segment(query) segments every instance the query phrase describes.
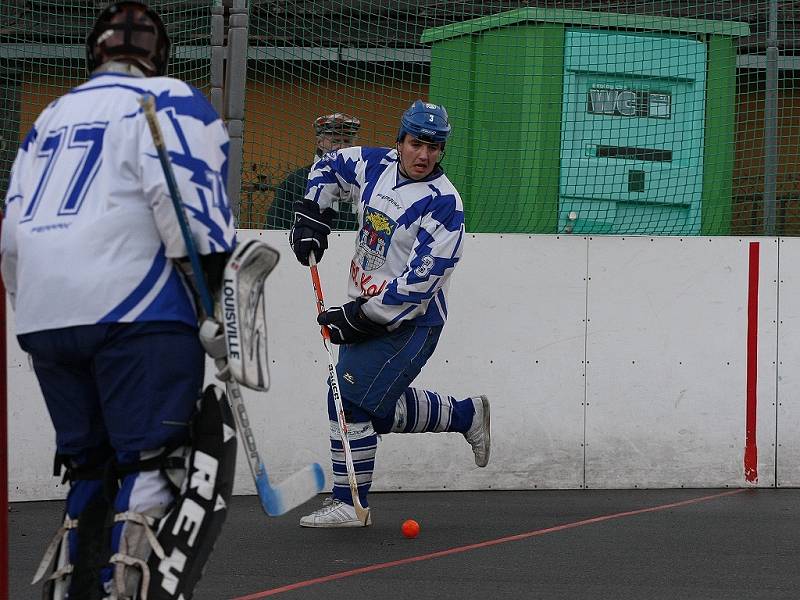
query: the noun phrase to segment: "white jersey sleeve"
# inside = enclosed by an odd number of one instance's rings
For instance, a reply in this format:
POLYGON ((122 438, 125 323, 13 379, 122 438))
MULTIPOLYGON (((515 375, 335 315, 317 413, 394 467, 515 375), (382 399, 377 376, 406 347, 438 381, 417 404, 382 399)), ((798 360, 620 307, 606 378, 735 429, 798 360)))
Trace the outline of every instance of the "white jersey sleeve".
MULTIPOLYGON (((226 194, 228 135, 224 125, 206 98, 195 89, 190 101, 179 107, 171 95, 156 96, 156 111, 185 212, 199 254, 229 251, 231 247, 228 226, 232 225, 232 217, 226 194)), ((138 129, 136 138, 141 141, 138 165, 144 196, 153 211, 154 219, 169 258, 186 257, 187 252, 165 177, 146 120, 141 118, 134 121, 138 129)))
POLYGON ((320 207, 320 211, 330 208, 337 210, 340 202, 346 202, 356 206, 360 195, 360 188, 364 180, 364 171, 365 163, 362 158, 362 147, 350 147, 338 151, 325 154, 313 164, 309 173, 307 189, 305 198, 317 202, 320 207))

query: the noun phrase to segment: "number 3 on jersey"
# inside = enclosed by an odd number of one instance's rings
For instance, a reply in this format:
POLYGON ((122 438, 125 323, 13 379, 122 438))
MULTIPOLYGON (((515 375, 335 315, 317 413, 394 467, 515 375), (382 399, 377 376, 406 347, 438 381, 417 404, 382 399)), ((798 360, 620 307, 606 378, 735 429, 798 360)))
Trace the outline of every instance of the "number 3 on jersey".
MULTIPOLYGON (((74 215, 79 212, 88 189, 96 174, 101 162, 100 158, 107 122, 77 123, 68 129, 64 127, 48 132, 36 156, 42 162, 39 179, 32 197, 21 218, 21 222, 32 221, 35 217, 39 206, 47 188, 53 178, 54 168, 59 161, 63 164, 75 164, 71 177, 60 199, 56 214, 60 216, 74 215)), ((52 185, 61 185, 56 176, 56 182, 52 185)), ((59 173, 63 178, 67 173, 59 173)))

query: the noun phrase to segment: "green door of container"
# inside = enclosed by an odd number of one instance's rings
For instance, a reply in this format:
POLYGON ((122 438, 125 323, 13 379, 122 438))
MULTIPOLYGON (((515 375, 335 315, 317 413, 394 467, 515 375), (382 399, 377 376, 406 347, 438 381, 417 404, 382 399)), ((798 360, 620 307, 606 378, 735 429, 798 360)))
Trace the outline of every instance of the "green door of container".
POLYGON ((577 233, 626 233, 687 235, 699 233, 702 189, 705 110, 706 45, 694 39, 635 35, 611 32, 566 31, 559 196, 559 230, 577 233))

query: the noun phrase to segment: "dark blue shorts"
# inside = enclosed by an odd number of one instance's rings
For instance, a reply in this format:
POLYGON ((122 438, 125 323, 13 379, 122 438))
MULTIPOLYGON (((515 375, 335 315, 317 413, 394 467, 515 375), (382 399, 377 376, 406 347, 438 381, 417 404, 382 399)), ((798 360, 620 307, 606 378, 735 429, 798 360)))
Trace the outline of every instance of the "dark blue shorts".
POLYGON ((85 325, 25 334, 18 337, 21 348, 31 354, 34 369, 56 431, 56 440, 59 454, 75 455, 105 443, 120 453, 150 450, 173 443, 181 443, 188 438, 190 421, 203 385, 205 357, 195 328, 175 321, 85 325))
MULTIPOLYGON (((434 351, 442 330, 441 326, 430 327, 409 325, 387 335, 357 344, 340 346, 337 370, 345 411, 353 407, 358 407, 370 415, 382 419, 393 416, 397 401, 417 376, 434 351)), ((337 420, 334 411, 330 420, 337 420)))

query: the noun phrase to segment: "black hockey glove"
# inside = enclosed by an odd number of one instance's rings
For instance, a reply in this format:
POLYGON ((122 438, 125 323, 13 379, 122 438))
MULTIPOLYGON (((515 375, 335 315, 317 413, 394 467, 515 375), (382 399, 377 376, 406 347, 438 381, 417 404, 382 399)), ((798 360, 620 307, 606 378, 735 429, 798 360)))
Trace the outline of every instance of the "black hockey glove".
POLYGON ((361 298, 357 300, 349 302, 339 307, 332 307, 319 314, 317 320, 320 325, 328 326, 331 342, 335 344, 348 344, 362 342, 386 334, 385 326, 375 323, 363 314, 360 307, 367 301, 361 298))
POLYGON ((305 266, 309 265, 308 256, 312 250, 318 263, 321 259, 325 250, 328 246, 327 238, 331 231, 332 221, 336 213, 333 209, 328 208, 321 212, 318 203, 305 199, 294 203, 294 223, 290 233, 290 244, 299 262, 305 266))

